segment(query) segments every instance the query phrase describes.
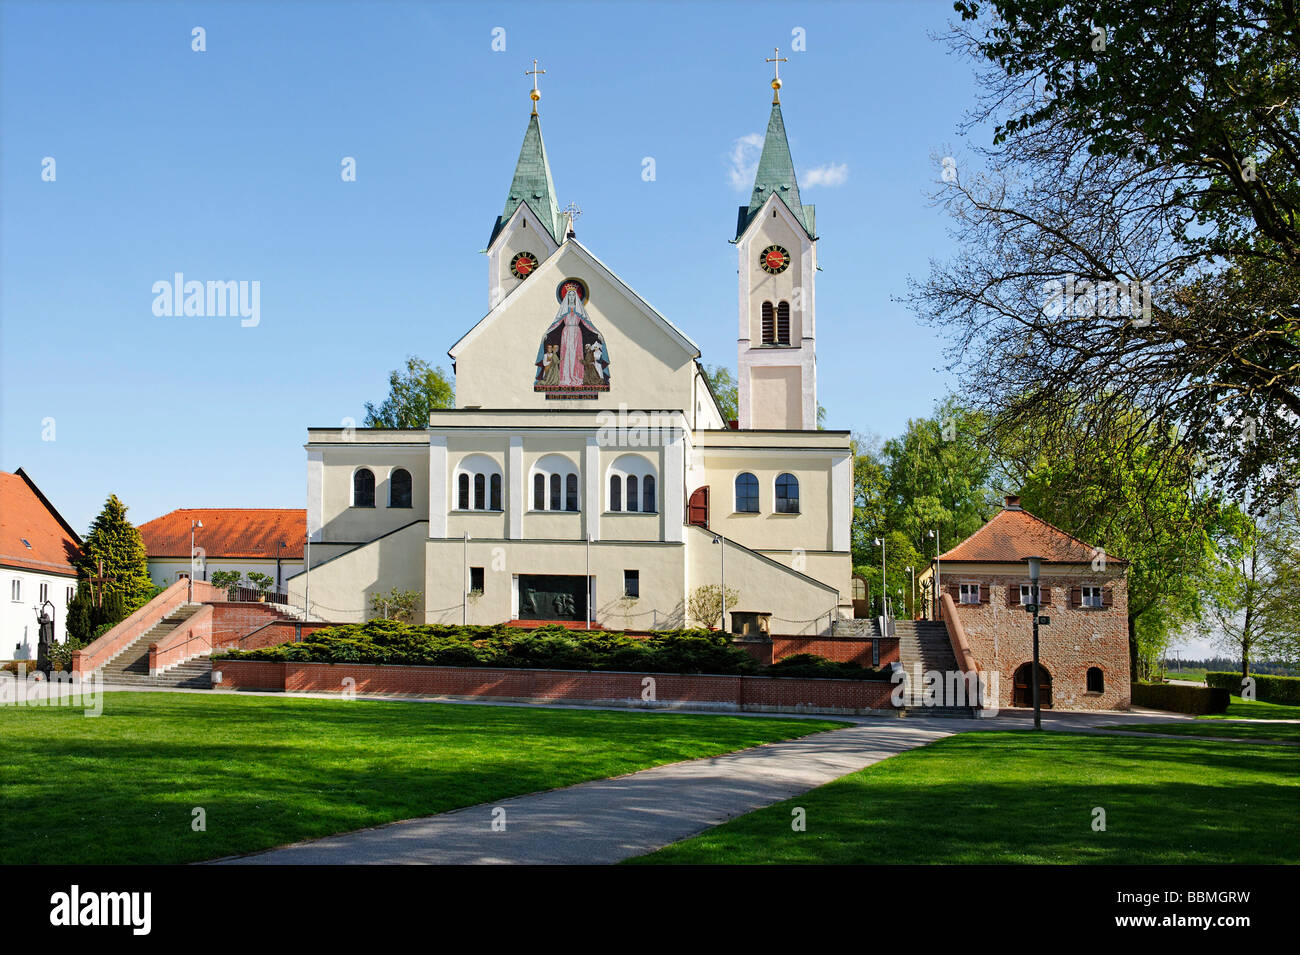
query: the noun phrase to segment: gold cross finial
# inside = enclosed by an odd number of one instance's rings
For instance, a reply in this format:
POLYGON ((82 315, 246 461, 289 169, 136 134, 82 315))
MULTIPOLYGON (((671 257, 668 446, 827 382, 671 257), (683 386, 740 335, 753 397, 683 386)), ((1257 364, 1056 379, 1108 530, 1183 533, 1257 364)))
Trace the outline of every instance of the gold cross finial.
POLYGON ((525 75, 532 75, 533 79, 533 88, 529 96, 533 102, 532 115, 537 115, 537 110, 536 106, 537 102, 540 98, 540 93, 537 83, 537 79, 539 75, 545 74, 546 70, 538 70, 538 58, 533 58, 533 69, 529 71, 525 71, 525 75))
POLYGON ((779 74, 779 64, 782 62, 788 62, 788 58, 783 58, 779 56, 779 47, 774 49, 774 57, 770 58, 766 58, 765 62, 774 63, 774 78, 771 84, 774 91, 774 95, 773 104, 779 103, 779 90, 782 84, 779 74))

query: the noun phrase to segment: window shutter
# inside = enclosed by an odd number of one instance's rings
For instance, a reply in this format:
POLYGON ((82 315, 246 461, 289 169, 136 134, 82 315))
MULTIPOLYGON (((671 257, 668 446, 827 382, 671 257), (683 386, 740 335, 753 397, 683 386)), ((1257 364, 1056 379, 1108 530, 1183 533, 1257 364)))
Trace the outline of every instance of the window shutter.
POLYGON ((1006 607, 1013 608, 1020 605, 1019 585, 1015 583, 1008 583, 1006 590, 1006 607))
POLYGON ((990 594, 990 587, 982 584, 977 585, 978 602, 981 604, 985 604, 989 602, 990 594))
POLYGON ((960 603, 960 584, 949 584, 947 588, 948 592, 954 603, 960 603))
POLYGON ((1051 587, 1040 585, 1039 591, 1040 591, 1040 606, 1051 607, 1051 587))
POLYGON ((1070 606, 1073 608, 1078 608, 1082 606, 1082 587, 1072 587, 1070 591, 1070 606))
POLYGON ((1113 595, 1112 588, 1103 588, 1102 593, 1102 601, 1103 607, 1112 607, 1112 597, 1113 595))

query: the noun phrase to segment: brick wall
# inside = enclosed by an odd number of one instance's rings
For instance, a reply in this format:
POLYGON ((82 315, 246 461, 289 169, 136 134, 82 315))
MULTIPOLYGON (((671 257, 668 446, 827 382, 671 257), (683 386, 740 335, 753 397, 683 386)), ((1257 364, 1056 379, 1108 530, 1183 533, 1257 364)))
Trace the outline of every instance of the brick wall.
POLYGON ((352 690, 359 694, 445 696, 520 701, 540 700, 642 706, 674 704, 727 710, 812 712, 832 714, 862 714, 894 710, 890 700, 893 684, 875 681, 784 679, 757 677, 480 668, 425 667, 217 660, 213 669, 222 673, 220 688, 342 693, 352 690), (647 678, 654 681, 653 701, 644 700, 647 678))
MULTIPOLYGON (((1052 706, 1062 709, 1126 709, 1130 703, 1130 693, 1126 578, 1122 570, 1090 575, 1085 571, 1075 576, 1044 576, 1040 586, 1049 589, 1040 613, 1050 616, 1050 625, 1040 626, 1040 663, 1051 674, 1052 706), (1099 609, 1072 607, 1072 589, 1084 584, 1102 586, 1110 591, 1110 605, 1099 609), (1086 674, 1091 666, 1102 669, 1105 689, 1100 694, 1087 692, 1086 674)), ((999 706, 1011 707, 1016 668, 1032 659, 1032 618, 1020 605, 1009 606, 1008 587, 1017 598, 1024 576, 981 575, 976 568, 943 567, 945 589, 960 582, 980 582, 986 589, 984 603, 955 605, 980 670, 999 673, 999 706)))
POLYGON ((802 636, 773 636, 773 662, 798 654, 806 653, 821 656, 831 661, 853 663, 866 667, 872 667, 872 644, 878 642, 880 646, 879 666, 884 667, 893 662, 899 662, 899 642, 897 637, 889 638, 802 636))

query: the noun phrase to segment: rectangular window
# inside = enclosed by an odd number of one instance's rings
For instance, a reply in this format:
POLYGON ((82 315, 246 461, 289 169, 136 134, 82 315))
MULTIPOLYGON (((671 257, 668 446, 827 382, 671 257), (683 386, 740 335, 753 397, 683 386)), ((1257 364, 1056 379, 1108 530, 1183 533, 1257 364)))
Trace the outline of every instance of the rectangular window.
POLYGON ((70 605, 74 598, 75 594, 75 587, 66 587, 66 604, 70 605))
POLYGON ((470 567, 470 591, 481 593, 484 591, 484 587, 485 575, 483 567, 470 567))
POLYGON ((1019 589, 1020 591, 1020 605, 1024 606, 1032 602, 1032 585, 1028 584, 1021 584, 1019 589))
POLYGON ((1103 601, 1102 588, 1097 586, 1085 586, 1081 588, 1082 592, 1082 606, 1089 608, 1103 608, 1103 601))
POLYGON ((965 604, 978 604, 980 600, 979 592, 980 588, 980 584, 970 584, 964 583, 959 585, 960 603, 965 604))
POLYGON ((11 600, 16 601, 21 601, 21 580, 16 578, 11 581, 11 600))
POLYGON ((624 597, 634 599, 639 598, 639 570, 624 570, 624 597))
POLYGON ((48 598, 49 587, 48 583, 42 582, 39 586, 39 602, 43 605, 48 598))

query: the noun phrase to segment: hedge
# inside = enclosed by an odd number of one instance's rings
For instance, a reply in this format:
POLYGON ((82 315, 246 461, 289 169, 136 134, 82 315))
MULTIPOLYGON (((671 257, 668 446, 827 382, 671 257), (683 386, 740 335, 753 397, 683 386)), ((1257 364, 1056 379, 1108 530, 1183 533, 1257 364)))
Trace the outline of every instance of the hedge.
MULTIPOLYGON (((1288 677, 1263 674, 1253 674, 1256 700, 1274 703, 1300 705, 1300 677, 1288 677)), ((1209 672, 1206 676, 1206 685, 1229 690, 1234 695, 1240 695, 1242 688, 1242 678, 1240 672, 1209 672)))
POLYGON ((1175 684, 1139 684, 1132 685, 1131 700, 1134 705, 1195 715, 1226 712, 1230 702, 1230 694, 1226 689, 1175 684))
POLYGON ((722 633, 705 630, 660 631, 642 639, 608 631, 573 631, 557 624, 528 631, 499 625, 487 627, 406 624, 391 620, 376 620, 363 624, 340 625, 317 630, 298 642, 245 651, 233 650, 215 655, 214 659, 441 666, 601 670, 672 673, 702 673, 730 675, 812 676, 826 678, 888 679, 882 672, 802 654, 768 668, 760 665, 722 633))

